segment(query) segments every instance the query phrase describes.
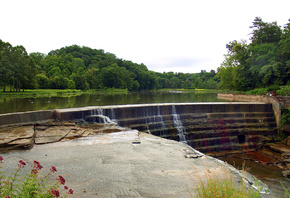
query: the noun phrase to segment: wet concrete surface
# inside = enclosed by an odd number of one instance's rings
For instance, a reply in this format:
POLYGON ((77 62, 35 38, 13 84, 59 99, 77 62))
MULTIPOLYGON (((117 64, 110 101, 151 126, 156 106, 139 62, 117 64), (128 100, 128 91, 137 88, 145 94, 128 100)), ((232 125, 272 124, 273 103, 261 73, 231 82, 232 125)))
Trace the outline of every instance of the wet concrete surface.
POLYGON ((62 175, 66 180, 66 185, 74 190, 72 197, 193 197, 195 187, 202 181, 206 181, 207 178, 214 176, 218 178, 231 177, 237 182, 242 180, 241 175, 235 169, 216 159, 202 154, 183 143, 165 139, 133 130, 107 134, 96 134, 92 136, 61 142, 41 145, 35 145, 31 150, 19 151, 14 151, 7 153, 1 153, 4 159, 3 164, 3 171, 7 173, 12 172, 17 165, 20 159, 28 163, 27 168, 28 170, 35 160, 39 161, 44 168, 44 172, 49 171, 51 166, 55 166, 58 170, 56 175, 62 175))

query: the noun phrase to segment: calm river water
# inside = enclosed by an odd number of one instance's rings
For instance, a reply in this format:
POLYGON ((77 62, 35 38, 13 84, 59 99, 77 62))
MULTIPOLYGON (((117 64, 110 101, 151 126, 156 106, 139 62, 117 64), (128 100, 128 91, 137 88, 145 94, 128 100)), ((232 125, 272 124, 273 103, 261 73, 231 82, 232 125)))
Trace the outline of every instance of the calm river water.
MULTIPOLYGON (((85 94, 87 93, 76 95, 62 95, 51 97, 40 97, 36 98, 32 97, 28 98, 0 97, 0 114, 6 113, 39 110, 69 108, 91 106, 117 105, 126 104, 135 104, 158 103, 171 103, 194 102, 221 102, 226 100, 217 100, 217 93, 189 92, 183 92, 177 91, 175 92, 148 92, 138 93, 116 94, 85 94)), ((267 184, 274 192, 277 197, 283 197, 283 189, 280 183, 281 181, 286 188, 290 187, 290 179, 283 177, 281 171, 272 167, 266 166, 250 161, 246 162, 246 166, 250 168, 249 172, 267 184)), ((236 159, 228 157, 229 158, 222 158, 229 163, 241 167, 243 160, 236 159)))
POLYGON ((86 93, 78 95, 62 95, 51 97, 40 97, 36 98, 30 97, 31 98, 0 97, 0 114, 7 113, 16 112, 20 112, 36 110, 58 109, 63 108, 69 108, 91 106, 117 105, 128 104, 135 104, 158 103, 170 103, 193 102, 212 102, 225 101, 223 100, 217 100, 217 93, 189 92, 171 91, 173 92, 150 92, 119 94, 88 94, 86 93))

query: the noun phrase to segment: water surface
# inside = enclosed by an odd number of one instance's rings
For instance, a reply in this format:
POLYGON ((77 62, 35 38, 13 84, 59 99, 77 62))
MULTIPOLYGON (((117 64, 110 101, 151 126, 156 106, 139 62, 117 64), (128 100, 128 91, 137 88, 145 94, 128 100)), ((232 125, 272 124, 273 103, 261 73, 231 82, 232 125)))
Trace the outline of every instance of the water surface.
POLYGON ((62 95, 50 97, 30 97, 26 98, 4 97, 0 97, 0 114, 7 113, 16 112, 20 112, 38 110, 58 109, 65 108, 70 108, 90 106, 118 105, 129 104, 136 104, 159 103, 172 103, 195 102, 215 102, 226 101, 224 100, 217 100, 217 93, 190 92, 172 91, 170 92, 138 92, 134 93, 118 94, 101 94, 85 93, 78 95, 62 95))

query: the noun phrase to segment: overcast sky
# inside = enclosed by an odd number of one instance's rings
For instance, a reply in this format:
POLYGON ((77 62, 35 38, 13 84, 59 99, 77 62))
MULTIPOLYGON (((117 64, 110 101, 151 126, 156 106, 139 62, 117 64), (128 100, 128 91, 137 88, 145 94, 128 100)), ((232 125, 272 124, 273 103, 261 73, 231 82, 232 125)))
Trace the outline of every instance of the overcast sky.
POLYGON ((256 15, 260 17, 266 22, 276 22, 283 27, 290 17, 290 0, 284 0, 198 0, 80 0, 0 0, 0 39, 13 45, 23 45, 28 53, 35 52, 47 53, 52 50, 75 44, 96 49, 101 49, 114 54, 119 58, 138 63, 143 63, 151 70, 158 72, 170 72, 197 73, 203 70, 216 70, 224 59, 223 54, 227 53, 225 45, 232 40, 249 39, 250 27, 256 15))

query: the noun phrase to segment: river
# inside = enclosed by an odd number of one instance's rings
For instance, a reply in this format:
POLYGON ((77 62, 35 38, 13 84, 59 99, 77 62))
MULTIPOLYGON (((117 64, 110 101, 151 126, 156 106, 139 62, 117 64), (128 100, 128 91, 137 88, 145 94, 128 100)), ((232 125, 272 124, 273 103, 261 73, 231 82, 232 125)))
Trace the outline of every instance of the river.
POLYGON ((6 113, 17 112, 40 110, 54 109, 69 108, 91 106, 117 105, 128 104, 136 104, 159 103, 170 103, 193 102, 213 102, 226 101, 224 100, 217 100, 217 93, 193 92, 169 91, 171 92, 157 92, 137 92, 122 94, 115 94, 85 93, 76 95, 72 94, 65 94, 57 96, 47 97, 49 96, 39 97, 27 97, 23 98, 7 97, 0 97, 0 114, 6 113))

